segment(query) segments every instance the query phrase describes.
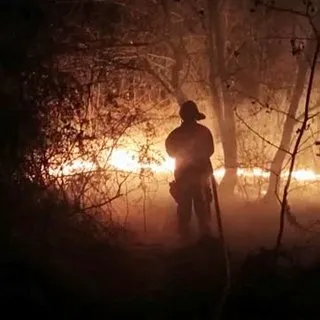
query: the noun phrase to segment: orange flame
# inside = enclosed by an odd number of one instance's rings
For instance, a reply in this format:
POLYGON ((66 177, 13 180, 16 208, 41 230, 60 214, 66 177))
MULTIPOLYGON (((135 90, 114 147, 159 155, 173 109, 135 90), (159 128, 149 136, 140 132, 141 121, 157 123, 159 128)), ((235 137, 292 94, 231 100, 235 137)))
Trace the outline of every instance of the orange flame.
MULTIPOLYGON (((174 159, 168 157, 158 163, 154 162, 150 162, 143 163, 139 162, 138 156, 132 151, 125 149, 119 148, 112 151, 108 158, 107 164, 118 170, 129 172, 138 172, 143 169, 147 169, 157 173, 171 173, 174 171, 175 163, 174 159)), ((77 159, 69 162, 66 162, 59 166, 53 166, 49 168, 49 173, 54 176, 64 176, 93 171, 97 170, 97 165, 89 160, 77 159)), ((297 181, 303 182, 310 181, 316 181, 320 180, 320 174, 315 173, 313 170, 304 169, 300 170, 292 171, 292 178, 297 181)), ((258 168, 239 168, 237 171, 238 176, 252 178, 257 177, 268 178, 270 174, 269 171, 258 168)), ((222 178, 225 173, 224 167, 219 169, 215 170, 214 174, 216 178, 222 178)), ((289 173, 286 171, 282 173, 282 177, 287 177, 289 173)))

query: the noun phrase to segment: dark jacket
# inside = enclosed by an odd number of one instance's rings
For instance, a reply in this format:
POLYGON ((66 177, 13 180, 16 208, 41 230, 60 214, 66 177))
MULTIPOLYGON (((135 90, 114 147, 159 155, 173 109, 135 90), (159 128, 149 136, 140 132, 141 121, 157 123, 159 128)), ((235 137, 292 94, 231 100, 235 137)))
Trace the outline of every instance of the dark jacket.
POLYGON ((175 169, 175 178, 178 179, 184 176, 198 176, 212 173, 212 166, 210 160, 211 155, 214 153, 214 144, 212 134, 208 128, 194 121, 195 122, 187 123, 183 122, 180 126, 173 130, 168 136, 165 142, 166 150, 169 156, 175 159, 176 166, 175 169))

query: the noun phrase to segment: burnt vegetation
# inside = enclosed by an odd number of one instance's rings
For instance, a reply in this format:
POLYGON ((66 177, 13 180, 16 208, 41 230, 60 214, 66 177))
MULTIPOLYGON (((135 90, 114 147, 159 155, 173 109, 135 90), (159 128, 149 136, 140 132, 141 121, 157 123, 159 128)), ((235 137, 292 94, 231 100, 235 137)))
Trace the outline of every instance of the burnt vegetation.
POLYGON ((3 0, 0 5, 0 245, 0 291, 2 314, 40 318, 97 319, 105 318, 174 319, 276 319, 316 319, 320 284, 318 220, 319 204, 310 206, 311 199, 319 198, 317 180, 299 185, 293 173, 300 168, 318 169, 318 145, 320 100, 318 67, 320 42, 319 5, 317 1, 283 0, 279 1, 221 0, 174 1, 164 0, 60 0, 3 0), (221 212, 225 226, 222 238, 214 228, 215 238, 182 247, 167 242, 175 212, 166 193, 154 206, 151 200, 156 197, 161 183, 167 193, 167 177, 159 177, 149 164, 161 165, 165 159, 159 147, 165 134, 177 123, 176 105, 187 98, 197 100, 208 116, 217 147, 213 165, 217 169, 226 168, 218 187, 220 206, 215 211, 221 212), (136 151, 139 170, 124 170, 112 164, 124 158, 113 158, 113 153, 129 146, 136 151), (267 176, 240 176, 236 170, 258 168, 269 172, 267 176), (260 249, 250 251, 232 246, 240 240, 260 249), (162 229, 162 238, 156 244, 148 242, 150 235, 162 229), (291 231, 299 241, 285 243, 291 231), (238 231, 246 224, 246 238, 238 231), (257 234, 269 234, 263 240, 255 238, 257 234))

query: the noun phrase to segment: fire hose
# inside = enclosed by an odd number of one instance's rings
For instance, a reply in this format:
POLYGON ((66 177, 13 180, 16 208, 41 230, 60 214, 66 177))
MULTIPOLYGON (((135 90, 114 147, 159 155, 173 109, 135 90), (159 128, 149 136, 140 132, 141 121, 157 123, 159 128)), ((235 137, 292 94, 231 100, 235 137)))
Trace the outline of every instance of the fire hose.
POLYGON ((231 276, 230 263, 229 254, 225 238, 222 220, 221 209, 219 201, 217 183, 215 178, 212 174, 211 185, 212 185, 213 199, 216 214, 218 231, 223 250, 225 265, 226 277, 226 281, 219 307, 216 314, 216 318, 219 319, 226 299, 231 285, 231 276))

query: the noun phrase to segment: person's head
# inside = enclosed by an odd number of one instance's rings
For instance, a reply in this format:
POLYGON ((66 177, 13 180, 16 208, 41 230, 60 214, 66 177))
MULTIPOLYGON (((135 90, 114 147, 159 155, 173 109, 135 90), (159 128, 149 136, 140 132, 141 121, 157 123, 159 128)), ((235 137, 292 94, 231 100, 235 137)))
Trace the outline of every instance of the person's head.
POLYGON ((196 104, 194 101, 189 100, 181 104, 179 114, 182 120, 186 122, 190 122, 202 120, 206 118, 206 116, 202 113, 200 113, 196 104))

